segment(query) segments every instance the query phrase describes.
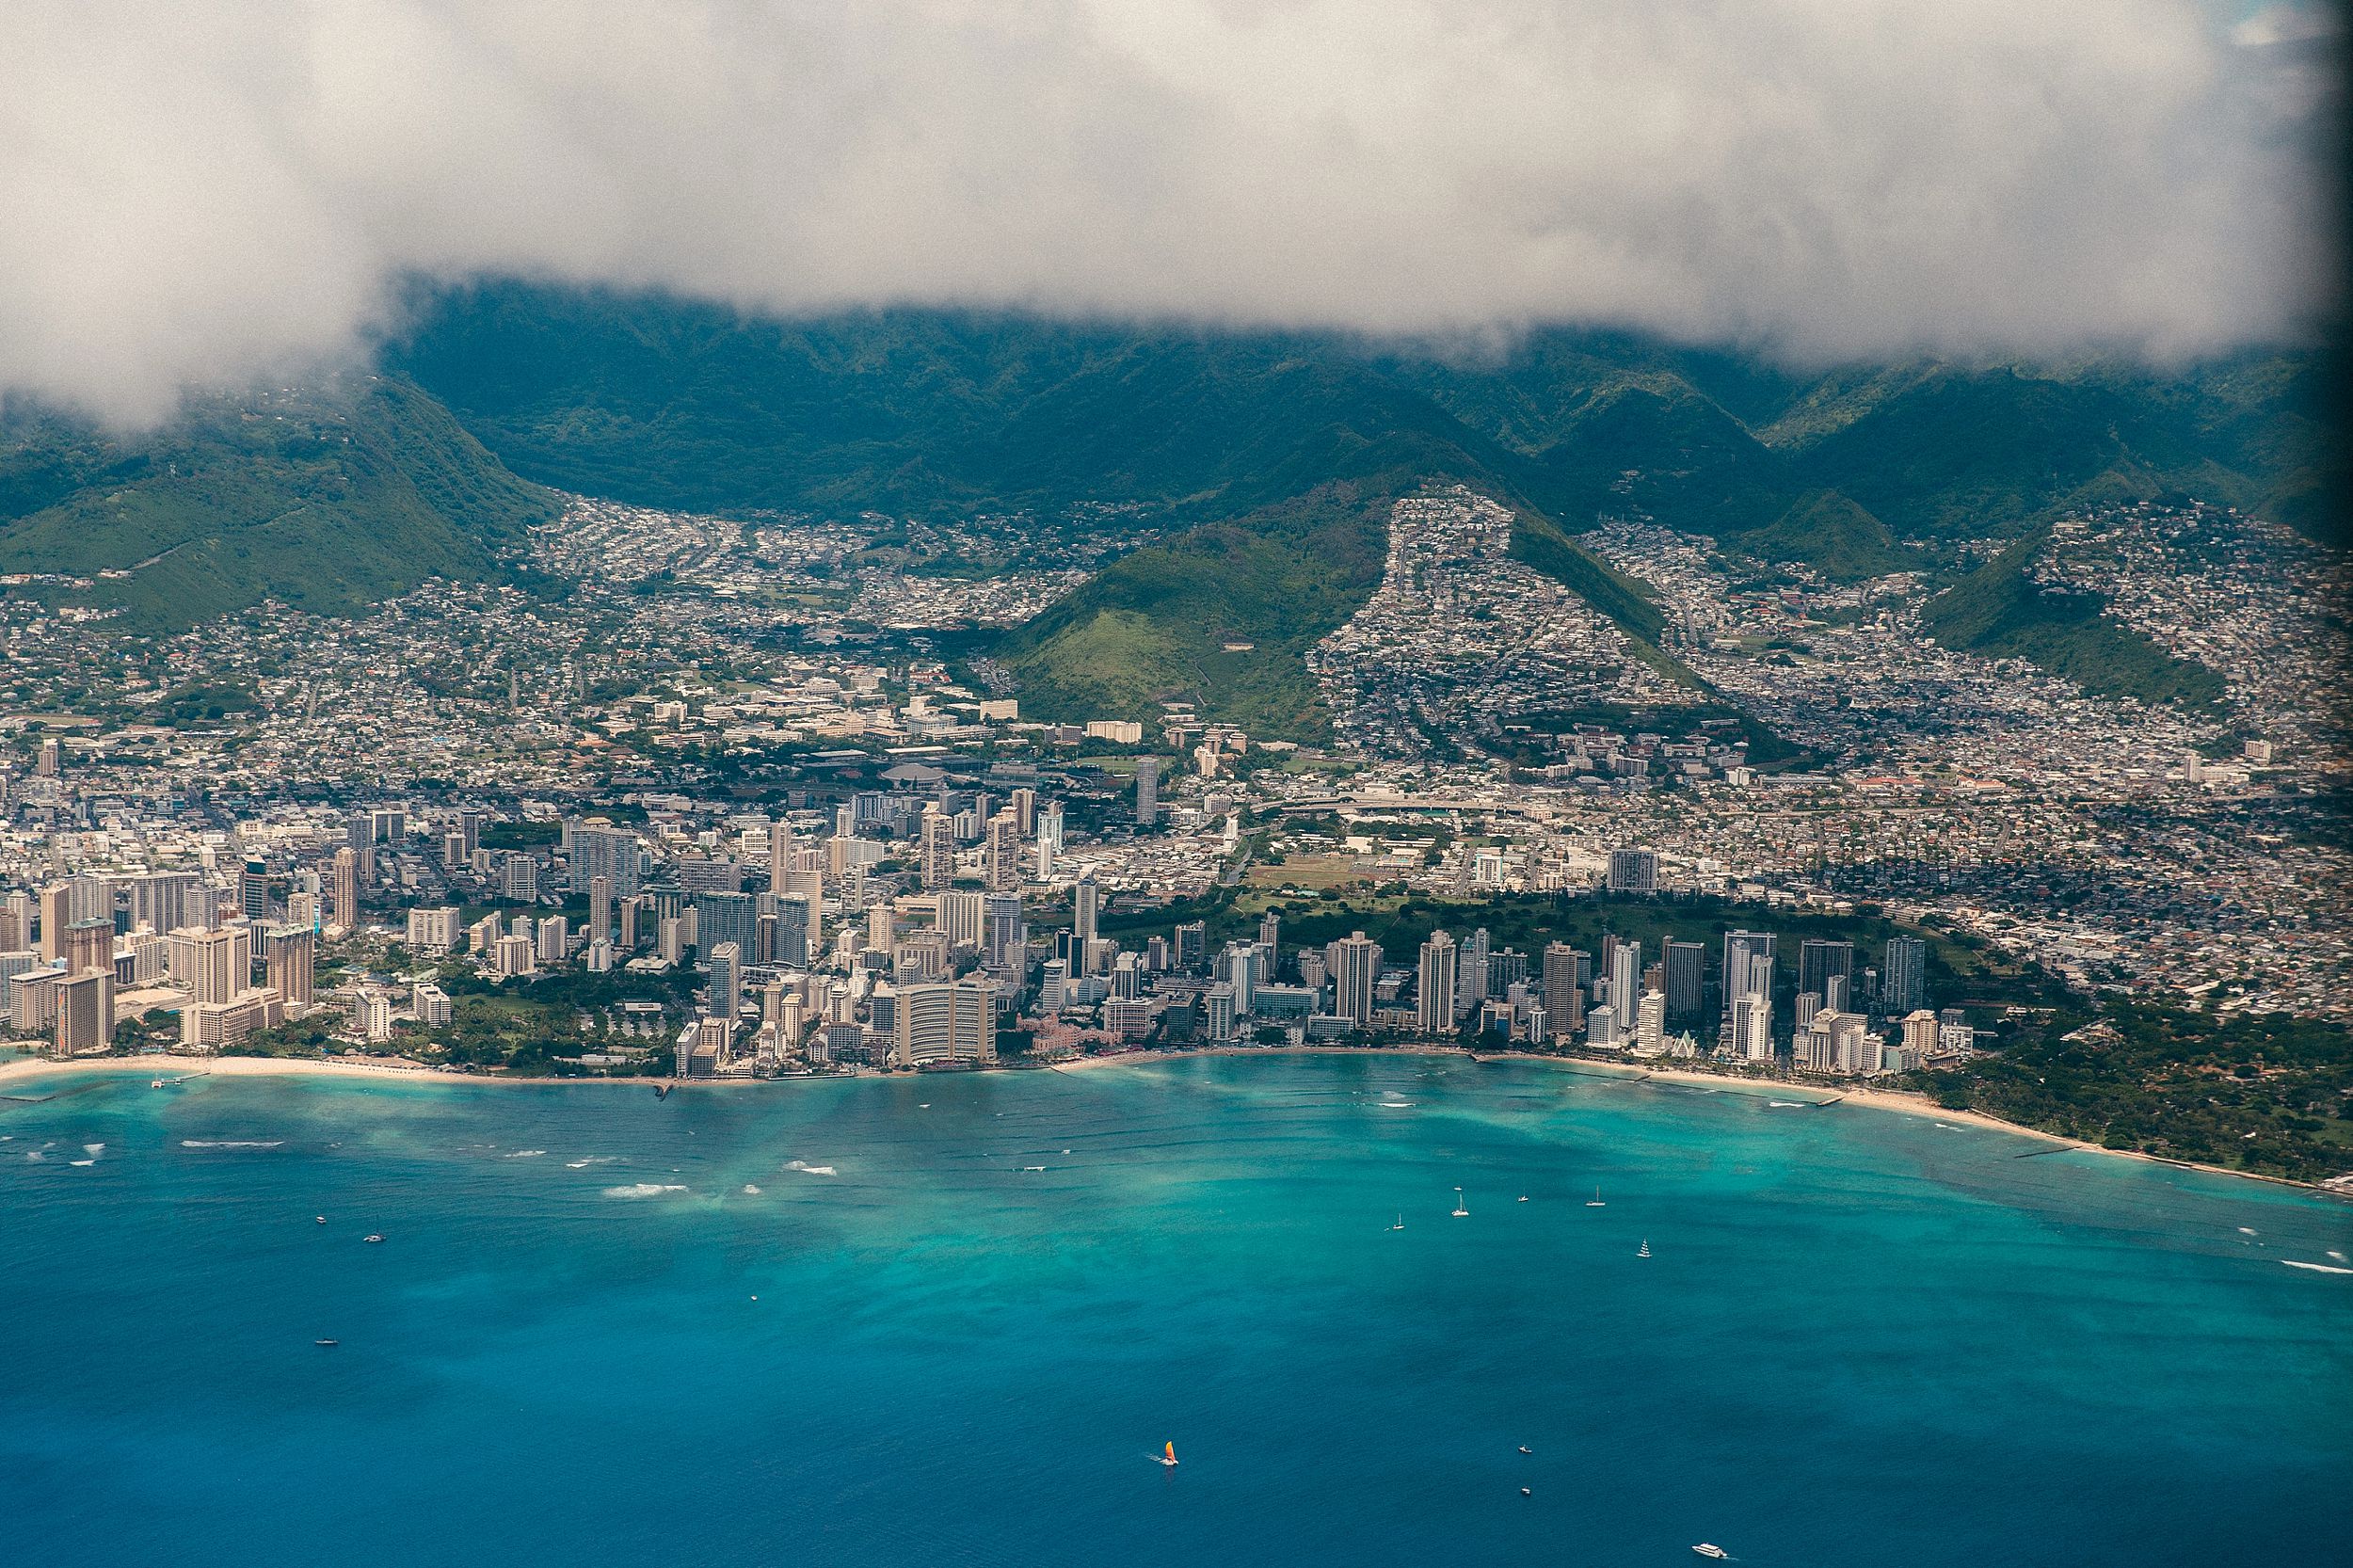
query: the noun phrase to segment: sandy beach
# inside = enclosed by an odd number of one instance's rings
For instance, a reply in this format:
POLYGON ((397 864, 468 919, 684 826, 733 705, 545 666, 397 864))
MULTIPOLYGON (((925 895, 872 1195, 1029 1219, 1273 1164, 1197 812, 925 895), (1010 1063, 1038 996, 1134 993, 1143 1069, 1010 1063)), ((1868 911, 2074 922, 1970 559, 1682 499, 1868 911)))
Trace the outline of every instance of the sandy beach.
MULTIPOLYGON (((1213 1046, 1182 1050, 1138 1050, 1100 1054, 1011 1070, 1075 1072, 1146 1064, 1191 1056, 1365 1055, 1467 1056, 1475 1062, 1523 1062, 1546 1065, 1572 1076, 1633 1083, 1658 1082, 1727 1093, 1804 1101, 1820 1109, 1844 1104, 2039 1140, 2055 1152, 2067 1149, 2286 1186, 2340 1196, 2345 1194, 2322 1184, 2121 1150, 2015 1124, 1975 1111, 1946 1109, 1924 1095, 1888 1089, 1794 1083, 1785 1080, 1527 1052, 1467 1052, 1459 1047, 1433 1044, 1393 1046, 1213 1046)), ((468 1073, 373 1060, 161 1055, 131 1058, 95 1057, 63 1061, 43 1057, 22 1057, 0 1064, 0 1098, 8 1097, 8 1087, 63 1074, 95 1073, 169 1080, 197 1076, 337 1078, 372 1081, 415 1081, 488 1085, 617 1085, 642 1088, 662 1083, 700 1091, 797 1082, 800 1079, 726 1078, 676 1080, 654 1078, 513 1076, 468 1073)))

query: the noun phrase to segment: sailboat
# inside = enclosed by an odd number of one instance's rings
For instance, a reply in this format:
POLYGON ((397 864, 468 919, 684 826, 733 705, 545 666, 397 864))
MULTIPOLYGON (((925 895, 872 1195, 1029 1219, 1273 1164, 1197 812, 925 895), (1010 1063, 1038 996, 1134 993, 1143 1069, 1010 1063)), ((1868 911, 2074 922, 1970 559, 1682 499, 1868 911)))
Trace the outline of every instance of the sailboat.
POLYGON ((1647 1240, 1644 1238, 1638 1252, 1638 1257, 1648 1258, 1653 1256, 1648 1246, 1647 1240))
POLYGON ((1392 1231, 1401 1231, 1404 1228, 1401 1210, 1392 1226, 1388 1228, 1392 1231))
POLYGON ((1176 1467, 1179 1463, 1175 1453, 1173 1440, 1165 1444, 1163 1452, 1157 1461, 1165 1467, 1176 1467))
POLYGON ((1464 1203, 1462 1195, 1463 1188, 1457 1187, 1455 1190, 1457 1193, 1457 1205, 1451 1212, 1453 1217, 1467 1217, 1469 1212, 1464 1203))
POLYGON ((1597 1185, 1594 1197, 1587 1203, 1586 1207, 1606 1207, 1605 1203, 1600 1194, 1600 1191, 1597 1185))

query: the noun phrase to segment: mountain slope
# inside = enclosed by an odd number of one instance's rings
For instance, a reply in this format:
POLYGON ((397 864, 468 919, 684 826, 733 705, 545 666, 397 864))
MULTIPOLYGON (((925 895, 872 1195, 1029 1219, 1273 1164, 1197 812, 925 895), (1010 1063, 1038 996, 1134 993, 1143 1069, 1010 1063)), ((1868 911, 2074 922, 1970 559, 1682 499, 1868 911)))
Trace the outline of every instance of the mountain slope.
POLYGON ((2257 355, 2168 375, 2112 365, 1957 367, 1929 363, 1804 373, 1621 334, 1545 330, 1484 359, 1381 348, 1330 337, 1061 323, 1025 316, 894 311, 772 322, 668 298, 491 283, 421 301, 418 329, 393 357, 520 474, 640 504, 727 512, 770 507, 908 512, 1143 502, 1188 521, 1231 518, 1368 468, 1351 455, 1398 434, 1446 446, 1574 529, 1599 514, 1645 513, 1673 527, 1721 536, 1772 525, 1809 493, 1835 489, 1905 538, 2015 530, 2088 495, 2186 492, 2240 505, 2278 504, 2317 531, 2342 463, 2325 419, 2324 372, 2316 355, 2257 355))
POLYGON ((2020 658, 2072 680, 2091 693, 2205 709, 2217 707, 2224 692, 2222 678, 2203 665, 2171 655, 2136 631, 2105 616, 2104 596, 2041 586, 2026 572, 2049 536, 2038 533, 2011 546, 1927 602, 1922 615, 1923 629, 1945 647, 1999 658, 2020 658))
POLYGON ((434 575, 474 578, 497 573, 496 550, 556 509, 553 497, 510 474, 430 397, 399 377, 365 377, 327 388, 194 402, 173 425, 143 437, 117 437, 48 413, 15 410, 0 427, 0 569, 95 579, 88 590, 67 591, 75 601, 120 611, 126 630, 171 631, 272 598, 312 613, 350 613, 434 575))
POLYGON ((1329 738, 1330 717, 1304 661, 1307 650, 1361 607, 1382 579, 1393 488, 1337 482, 1229 521, 1203 525, 1128 555, 1007 638, 996 654, 1018 677, 1024 714, 1038 718, 1152 717, 1163 701, 1189 701, 1261 737, 1312 742, 1329 738))

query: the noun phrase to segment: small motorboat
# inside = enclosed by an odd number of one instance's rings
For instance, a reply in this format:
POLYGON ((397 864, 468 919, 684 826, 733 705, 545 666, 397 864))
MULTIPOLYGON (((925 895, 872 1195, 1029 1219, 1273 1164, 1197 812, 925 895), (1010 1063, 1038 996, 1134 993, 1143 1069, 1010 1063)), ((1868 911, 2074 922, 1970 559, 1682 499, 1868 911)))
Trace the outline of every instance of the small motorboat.
POLYGON ((1531 1489, 1524 1486, 1520 1490, 1520 1495, 1524 1496, 1532 1496, 1531 1489))
POLYGON ((339 1345, 339 1340, 332 1338, 318 1338, 313 1340, 316 1347, 331 1348, 339 1345))
POLYGON ((1516 1201, 1523 1204, 1529 1201, 1529 1197, 1523 1193, 1516 1201))
POLYGON ((1703 1543, 1695 1545, 1692 1549, 1696 1555, 1706 1559, 1722 1560, 1730 1559, 1731 1554, 1716 1544, 1703 1543))
POLYGON ((1165 1467, 1175 1468, 1179 1463, 1175 1453, 1173 1440, 1165 1443, 1162 1454, 1157 1457, 1157 1462, 1165 1467))
POLYGON ((382 1243, 386 1239, 383 1235, 371 1233, 362 1239, 366 1243, 375 1244, 382 1243))
POLYGON ((323 1215, 314 1216, 315 1223, 322 1225, 326 1224, 328 1219, 323 1215))
POLYGON ((1524 1455, 1532 1455, 1532 1448, 1526 1445, 1522 1445, 1518 1447, 1517 1451, 1524 1455))
POLYGON ((151 1089, 160 1089, 166 1086, 164 1080, 159 1078, 151 1081, 151 1089))

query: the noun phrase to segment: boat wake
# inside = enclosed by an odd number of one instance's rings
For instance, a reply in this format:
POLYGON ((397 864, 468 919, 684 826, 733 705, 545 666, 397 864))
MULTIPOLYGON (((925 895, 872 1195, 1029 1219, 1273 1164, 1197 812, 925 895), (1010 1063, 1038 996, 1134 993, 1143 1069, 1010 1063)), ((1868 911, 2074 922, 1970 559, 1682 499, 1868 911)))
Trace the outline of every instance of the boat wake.
POLYGON ((284 1140, 200 1140, 183 1139, 182 1147, 193 1149, 268 1149, 283 1146, 284 1140))
POLYGON ((612 1162, 618 1157, 589 1157, 580 1160, 567 1162, 566 1168, 578 1170, 600 1164, 612 1162))
POLYGON ((612 1187, 602 1190, 605 1196, 617 1198, 643 1198, 687 1191, 681 1184, 637 1183, 612 1187))
POLYGON ((530 1149, 511 1152, 504 1157, 511 1160, 543 1157, 549 1152, 543 1149, 530 1149))

